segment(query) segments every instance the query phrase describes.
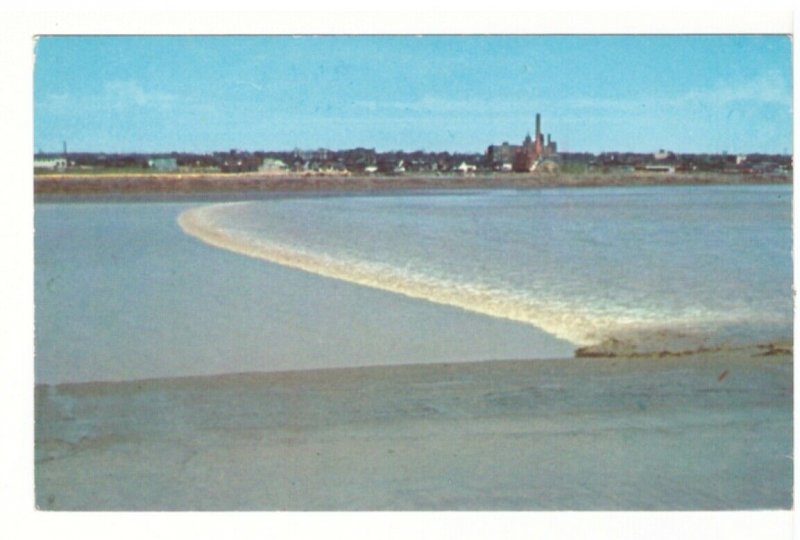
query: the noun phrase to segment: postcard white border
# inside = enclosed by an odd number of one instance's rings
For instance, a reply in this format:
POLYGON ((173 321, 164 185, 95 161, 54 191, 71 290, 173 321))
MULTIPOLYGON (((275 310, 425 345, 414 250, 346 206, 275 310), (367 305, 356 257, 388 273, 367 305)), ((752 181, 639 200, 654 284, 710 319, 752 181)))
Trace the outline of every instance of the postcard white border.
MULTIPOLYGON (((0 221, 4 253, 0 297, 4 299, 0 329, 3 375, 0 379, 3 415, 2 474, 0 478, 0 534, 7 538, 48 536, 62 538, 170 536, 177 538, 266 537, 385 538, 653 538, 791 538, 794 512, 664 513, 503 513, 325 514, 305 513, 195 514, 44 513, 33 510, 33 278, 32 131, 33 36, 39 34, 378 34, 387 33, 435 34, 714 33, 761 33, 794 34, 791 2, 759 2, 759 7, 772 11, 719 11, 707 2, 670 2, 670 12, 631 12, 632 3, 611 2, 610 11, 590 11, 592 3, 566 12, 573 3, 557 2, 565 11, 536 12, 519 8, 527 3, 493 7, 492 11, 471 10, 460 1, 437 11, 430 7, 431 2, 405 2, 394 10, 370 13, 366 2, 339 2, 337 12, 319 12, 321 2, 291 2, 295 12, 252 12, 253 2, 226 2, 223 14, 218 4, 200 3, 202 11, 186 12, 187 4, 197 9, 195 2, 147 1, 138 6, 151 12, 98 11, 111 8, 104 2, 81 2, 84 12, 68 11, 62 2, 25 3, 26 12, 6 13, 0 20, 0 56, 4 79, 0 86, 0 115, 3 119, 2 146, 7 163, 3 174, 0 221)), ((727 2, 728 10, 751 6, 752 2, 727 2)))

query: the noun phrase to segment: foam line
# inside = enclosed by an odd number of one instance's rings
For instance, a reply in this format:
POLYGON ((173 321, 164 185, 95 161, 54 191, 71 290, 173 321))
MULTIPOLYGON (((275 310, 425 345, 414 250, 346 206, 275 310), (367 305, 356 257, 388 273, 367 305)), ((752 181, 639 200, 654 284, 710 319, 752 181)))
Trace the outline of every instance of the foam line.
MULTIPOLYGON (((439 278, 377 262, 338 258, 261 238, 253 239, 242 233, 229 230, 215 222, 213 211, 244 203, 224 203, 185 210, 177 219, 184 232, 210 245, 244 255, 323 276, 491 316, 529 324, 578 346, 594 345, 624 333, 630 339, 637 334, 653 336, 657 333, 664 337, 665 321, 645 314, 602 313, 578 306, 570 306, 562 301, 539 300, 526 295, 496 288, 480 283, 457 282, 439 278)), ((684 321, 670 320, 670 328, 696 329, 700 320, 688 315, 684 321)))

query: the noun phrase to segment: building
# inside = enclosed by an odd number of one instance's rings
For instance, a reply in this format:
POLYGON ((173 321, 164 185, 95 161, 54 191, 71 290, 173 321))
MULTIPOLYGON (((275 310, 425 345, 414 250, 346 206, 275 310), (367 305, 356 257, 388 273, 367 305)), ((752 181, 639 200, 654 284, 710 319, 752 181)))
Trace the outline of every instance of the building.
POLYGON ((329 156, 330 150, 324 148, 320 148, 316 150, 303 150, 296 147, 293 152, 293 157, 297 157, 301 158, 304 162, 315 161, 319 161, 324 162, 328 160, 329 156))
POLYGON ((262 159, 249 153, 232 150, 226 154, 219 154, 218 159, 220 170, 225 173, 233 173, 254 172, 258 171, 263 162, 262 159))
POLYGON ((34 158, 34 170, 62 171, 67 168, 67 159, 63 157, 49 157, 42 156, 34 158))
POLYGON ((486 156, 486 160, 489 167, 496 170, 511 170, 511 166, 514 160, 516 153, 521 149, 521 145, 512 145, 507 142, 504 142, 500 145, 490 145, 487 149, 486 156))
POLYGON ((541 130, 541 115, 537 113, 535 119, 535 133, 533 137, 528 133, 521 145, 514 145, 504 142, 500 145, 492 145, 487 148, 486 155, 486 162, 489 167, 497 171, 531 172, 536 169, 538 164, 545 158, 550 158, 551 163, 545 170, 552 170, 558 167, 556 142, 551 140, 550 134, 544 135, 541 130))
MULTIPOLYGON (((512 166, 513 172, 530 172, 534 170, 541 155, 541 144, 537 128, 537 134, 535 143, 529 134, 527 134, 520 149, 516 152, 512 166)), ((538 128, 539 115, 537 113, 537 127, 538 128)))
MULTIPOLYGON (((523 142, 522 146, 515 156, 512 168, 515 172, 530 172, 536 170, 540 162, 546 158, 554 158, 557 153, 557 146, 555 142, 551 140, 550 134, 544 135, 541 130, 541 115, 537 112, 535 123, 535 135, 532 139, 529 133, 523 142)), ((550 160, 557 168, 557 163, 554 159, 550 160)), ((553 170, 553 165, 549 165, 548 170, 553 170)))
POLYGON ((478 166, 471 164, 469 164, 462 160, 461 164, 456 167, 457 171, 462 174, 468 174, 476 172, 478 166))
POLYGON ((148 160, 148 168, 161 172, 169 172, 178 170, 177 159, 173 157, 156 157, 148 160))
POLYGON ((47 171, 65 171, 69 166, 66 140, 63 144, 63 154, 47 154, 40 152, 34 154, 34 170, 47 171))
POLYGON ((654 172, 670 174, 674 174, 676 171, 676 167, 672 165, 646 165, 644 168, 645 171, 650 172, 654 172))
POLYGON ((276 173, 285 172, 289 168, 285 162, 279 159, 271 158, 264 158, 260 167, 259 168, 259 172, 276 173))

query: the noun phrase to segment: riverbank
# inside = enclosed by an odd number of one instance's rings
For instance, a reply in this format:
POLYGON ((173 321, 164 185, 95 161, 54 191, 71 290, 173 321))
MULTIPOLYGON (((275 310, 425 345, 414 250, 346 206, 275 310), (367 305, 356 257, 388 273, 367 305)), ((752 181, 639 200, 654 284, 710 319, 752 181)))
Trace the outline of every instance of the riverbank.
POLYGON ((57 510, 660 510, 789 509, 792 505, 792 349, 783 346, 751 347, 663 358, 585 358, 372 367, 36 386, 36 501, 40 509, 57 510))
POLYGON ((634 173, 622 174, 513 174, 461 175, 347 176, 280 175, 257 173, 223 174, 219 173, 154 174, 100 175, 58 174, 36 175, 34 179, 34 191, 36 195, 79 195, 177 193, 286 192, 323 191, 374 191, 378 190, 508 188, 517 189, 547 187, 567 187, 665 185, 758 184, 791 184, 792 176, 776 175, 634 173))

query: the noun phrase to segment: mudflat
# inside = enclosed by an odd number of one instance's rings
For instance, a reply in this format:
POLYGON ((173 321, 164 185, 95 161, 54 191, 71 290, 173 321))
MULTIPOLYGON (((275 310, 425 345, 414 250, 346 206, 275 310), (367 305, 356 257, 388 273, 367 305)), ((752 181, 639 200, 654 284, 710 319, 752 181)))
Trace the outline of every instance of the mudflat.
POLYGON ((33 182, 36 196, 63 195, 143 194, 150 193, 222 193, 271 192, 337 192, 421 189, 445 189, 567 187, 660 185, 753 184, 792 184, 791 175, 755 175, 704 173, 663 174, 661 173, 638 173, 620 174, 521 174, 429 175, 411 174, 399 176, 339 176, 249 173, 224 174, 220 173, 160 173, 122 174, 118 173, 82 175, 77 173, 36 175, 33 182))
POLYGON ((609 357, 348 368, 78 384, 36 385, 35 477, 37 507, 48 510, 696 510, 792 508, 792 436, 793 370, 790 344, 775 344, 661 357, 609 357))

